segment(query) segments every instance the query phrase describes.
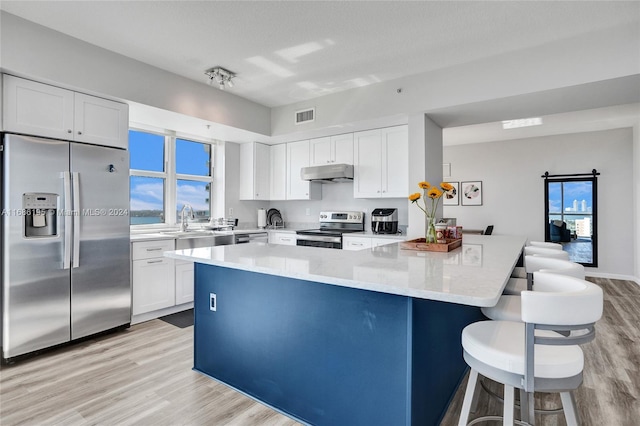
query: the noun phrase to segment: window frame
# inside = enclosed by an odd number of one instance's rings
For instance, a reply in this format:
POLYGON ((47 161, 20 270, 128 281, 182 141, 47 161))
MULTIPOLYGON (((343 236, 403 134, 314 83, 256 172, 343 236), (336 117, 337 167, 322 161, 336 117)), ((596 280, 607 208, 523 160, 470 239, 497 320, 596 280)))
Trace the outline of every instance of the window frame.
POLYGON ((175 227, 179 222, 177 200, 177 180, 184 180, 208 183, 210 188, 209 205, 210 218, 213 214, 214 200, 213 192, 214 188, 214 162, 216 155, 217 140, 209 140, 169 130, 153 130, 138 126, 130 126, 128 130, 164 136, 164 172, 135 169, 129 169, 129 176, 160 178, 164 179, 164 222, 152 224, 130 224, 131 229, 153 229, 175 227), (210 145, 209 157, 209 176, 191 175, 176 172, 176 139, 210 145))

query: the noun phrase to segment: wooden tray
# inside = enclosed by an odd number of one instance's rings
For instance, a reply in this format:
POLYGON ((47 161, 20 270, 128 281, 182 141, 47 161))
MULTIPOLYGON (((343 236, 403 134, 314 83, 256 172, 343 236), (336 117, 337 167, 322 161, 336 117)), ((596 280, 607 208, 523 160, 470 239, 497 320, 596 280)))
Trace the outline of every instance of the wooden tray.
POLYGON ((406 250, 427 251, 444 252, 448 252, 457 248, 462 245, 462 239, 447 239, 447 243, 426 243, 425 237, 416 239, 400 242, 400 248, 406 250))

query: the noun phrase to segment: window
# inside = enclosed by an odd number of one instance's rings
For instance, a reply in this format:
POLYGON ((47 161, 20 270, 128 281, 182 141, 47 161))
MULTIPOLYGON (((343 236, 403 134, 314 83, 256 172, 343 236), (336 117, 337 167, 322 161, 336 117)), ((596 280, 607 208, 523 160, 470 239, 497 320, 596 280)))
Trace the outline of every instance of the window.
POLYGON ((211 143, 177 138, 173 135, 153 133, 130 129, 129 134, 130 162, 130 225, 175 224, 180 220, 180 212, 187 203, 192 207, 197 220, 204 221, 209 220, 211 209, 211 191, 213 180, 212 165, 213 147, 211 143))

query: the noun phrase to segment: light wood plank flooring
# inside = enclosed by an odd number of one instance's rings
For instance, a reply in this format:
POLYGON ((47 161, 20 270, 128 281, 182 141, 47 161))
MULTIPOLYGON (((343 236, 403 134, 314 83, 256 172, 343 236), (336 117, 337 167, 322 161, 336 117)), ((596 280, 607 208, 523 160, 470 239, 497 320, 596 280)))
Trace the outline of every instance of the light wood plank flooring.
MULTIPOLYGON (((582 386, 576 391, 577 406, 583 426, 640 426, 640 286, 630 281, 613 280, 597 278, 586 278, 602 287, 604 291, 604 311, 602 319, 596 324, 596 340, 582 346, 585 356, 584 379, 582 386)), ((471 419, 487 415, 502 415, 502 404, 482 391, 477 413, 471 415, 471 419)), ((444 419, 440 426, 452 426, 457 424, 466 385, 466 378, 464 383, 460 386, 444 419)), ((536 394, 536 408, 553 408, 561 406, 559 397, 555 394, 536 394)), ((566 425, 563 415, 536 415, 536 425, 561 426, 566 425)), ((489 383, 490 388, 495 392, 500 394, 503 386, 489 383)), ((483 424, 497 424, 491 422, 483 424)))
MULTIPOLYGON (((213 380, 192 371, 192 327, 181 329, 159 320, 153 320, 120 332, 52 351, 11 366, 3 366, 0 375, 0 422, 4 425, 298 425, 294 421, 213 380)), ((584 425, 634 426, 640 424, 640 287, 632 282, 602 279, 591 279, 605 289, 605 314, 597 326, 597 339, 584 347, 586 358, 584 383, 577 393, 578 407, 584 425)), ((441 426, 456 425, 464 390, 464 383, 457 392, 441 426)), ((483 393, 476 415, 501 414, 501 404, 483 393)), ((537 418, 537 425, 565 425, 563 416, 552 415, 537 418)), ((539 405, 552 406, 560 402, 554 395, 537 401, 539 405)))

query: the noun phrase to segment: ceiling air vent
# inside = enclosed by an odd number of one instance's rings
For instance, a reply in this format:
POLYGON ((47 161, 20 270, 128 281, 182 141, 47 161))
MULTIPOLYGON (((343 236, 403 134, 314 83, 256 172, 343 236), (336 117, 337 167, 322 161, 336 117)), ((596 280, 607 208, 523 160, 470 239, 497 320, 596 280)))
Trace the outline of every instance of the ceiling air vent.
POLYGON ((295 112, 295 124, 300 124, 309 122, 313 122, 315 119, 315 108, 310 109, 298 111, 295 112))

